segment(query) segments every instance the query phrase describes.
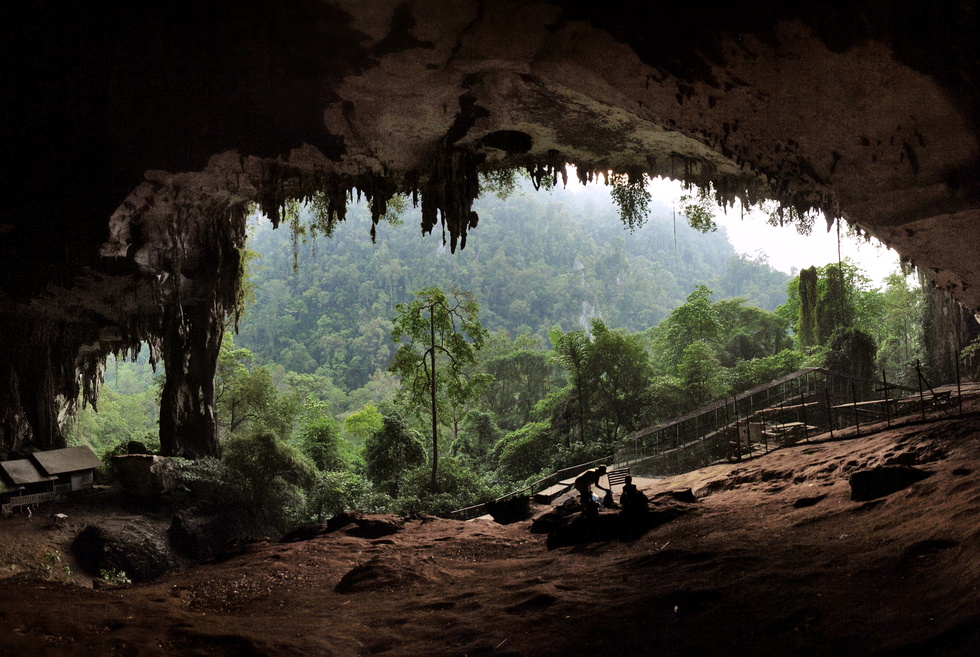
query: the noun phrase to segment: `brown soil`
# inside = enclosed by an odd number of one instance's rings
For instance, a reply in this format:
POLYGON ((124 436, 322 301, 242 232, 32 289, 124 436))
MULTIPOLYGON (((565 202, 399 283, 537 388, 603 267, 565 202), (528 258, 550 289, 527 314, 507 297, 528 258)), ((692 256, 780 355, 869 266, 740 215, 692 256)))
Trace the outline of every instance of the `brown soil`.
POLYGON ((743 463, 717 466, 645 485, 648 494, 689 487, 699 495, 692 511, 631 542, 613 541, 547 551, 544 535, 531 534, 528 521, 502 527, 491 521, 411 520, 396 534, 373 541, 336 533, 293 544, 253 543, 246 554, 165 577, 151 584, 109 591, 86 588, 84 578, 70 584, 49 555, 68 555, 67 541, 85 524, 102 513, 96 505, 68 509, 70 527, 51 529, 47 517, 0 519, 0 573, 13 576, 0 579, 0 645, 3 655, 117 654, 278 655, 768 655, 980 655, 980 414, 973 412, 924 424, 913 422, 866 437, 811 441, 743 463), (931 476, 880 499, 851 502, 848 475, 880 465, 917 466, 931 476))

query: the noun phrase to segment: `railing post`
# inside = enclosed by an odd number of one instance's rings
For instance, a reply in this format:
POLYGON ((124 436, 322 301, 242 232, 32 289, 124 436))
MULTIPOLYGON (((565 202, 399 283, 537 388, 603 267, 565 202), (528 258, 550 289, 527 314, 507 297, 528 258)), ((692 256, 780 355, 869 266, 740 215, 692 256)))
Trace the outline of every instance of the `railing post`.
POLYGON ((801 410, 803 425, 804 430, 805 442, 809 443, 808 436, 808 426, 806 412, 806 407, 805 400, 802 383, 801 384, 799 389, 800 391, 800 396, 801 410))
POLYGON ((829 388, 825 386, 825 392, 829 424, 831 440, 834 438, 833 433, 834 426, 832 408, 830 400, 829 392, 829 388))
POLYGON ((920 364, 918 358, 916 362, 917 380, 920 398, 921 416, 923 422, 927 421, 926 420, 924 399, 922 387, 922 377, 920 369, 920 364))
POLYGON ((884 400, 884 404, 886 419, 886 426, 890 429, 890 420, 888 390, 888 386, 887 382, 886 373, 883 368, 882 374, 883 380, 884 400))
POLYGON ((736 437, 737 451, 739 460, 741 460, 741 440, 740 423, 740 419, 737 408, 737 395, 733 395, 733 412, 735 416, 736 432, 736 437))
POLYGON ((852 399, 854 411, 856 431, 858 437, 861 437, 858 413, 856 390, 854 382, 852 379, 851 383, 852 393, 852 399))
POLYGON ((956 369, 957 387, 958 401, 959 415, 962 416, 962 395, 960 377, 960 372, 958 363, 959 357, 957 354, 954 358, 955 368, 956 369))

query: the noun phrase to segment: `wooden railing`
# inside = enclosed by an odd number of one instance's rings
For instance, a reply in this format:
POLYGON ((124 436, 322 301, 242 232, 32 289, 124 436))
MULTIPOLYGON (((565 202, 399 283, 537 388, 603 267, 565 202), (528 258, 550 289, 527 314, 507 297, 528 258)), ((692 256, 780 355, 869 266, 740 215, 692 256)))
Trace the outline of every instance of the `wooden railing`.
POLYGON ((25 495, 12 498, 8 504, 3 505, 3 513, 8 516, 15 509, 54 500, 57 496, 55 491, 25 495))

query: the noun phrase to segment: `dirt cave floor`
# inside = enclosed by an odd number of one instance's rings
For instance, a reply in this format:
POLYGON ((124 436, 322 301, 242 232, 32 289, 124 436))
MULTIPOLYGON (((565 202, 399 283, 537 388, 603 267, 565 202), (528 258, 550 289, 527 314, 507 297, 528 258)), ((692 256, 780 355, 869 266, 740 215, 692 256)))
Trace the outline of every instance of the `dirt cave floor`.
POLYGON ((114 590, 93 590, 84 576, 67 574, 52 553, 66 555, 73 532, 102 513, 97 506, 74 508, 67 527, 54 528, 41 516, 0 520, 0 655, 98 654, 103 655, 585 655, 980 655, 980 408, 972 406, 961 417, 942 417, 923 424, 907 417, 901 425, 859 438, 852 433, 824 436, 741 463, 719 465, 645 485, 647 495, 691 487, 697 499, 684 514, 631 541, 611 541, 547 550, 546 535, 530 533, 530 520, 505 526, 486 520, 463 522, 429 518, 407 521, 402 531, 373 541, 338 532, 295 543, 252 542, 244 554, 163 577, 153 583, 114 590), (851 501, 850 475, 879 466, 912 466, 930 474, 924 479, 876 500, 851 501))

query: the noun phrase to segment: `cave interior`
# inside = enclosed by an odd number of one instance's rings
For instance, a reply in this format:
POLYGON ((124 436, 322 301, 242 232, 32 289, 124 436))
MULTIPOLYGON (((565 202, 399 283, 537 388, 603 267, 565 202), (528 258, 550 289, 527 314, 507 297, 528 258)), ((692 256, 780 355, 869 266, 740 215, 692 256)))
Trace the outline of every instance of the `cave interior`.
POLYGON ((160 3, 20 3, 7 9, 0 72, 6 198, 0 216, 0 455, 63 446, 63 421, 81 399, 95 404, 107 355, 133 356, 143 342, 166 369, 160 425, 162 453, 192 457, 216 454, 213 378, 223 327, 239 306, 246 213, 254 203, 277 224, 286 201, 320 197, 331 221, 340 221, 353 194, 366 196, 377 222, 394 194, 409 194, 422 210, 422 231, 441 230, 453 251, 480 236, 473 208, 480 173, 517 168, 562 183, 572 164, 581 179, 602 184, 612 174, 634 182, 659 175, 714 189, 721 204, 775 199, 789 212, 820 211, 832 222, 842 220, 891 247, 970 313, 980 307, 980 147, 978 12, 972 3, 840 1, 807 4, 762 2, 588 2, 479 0, 291 0, 277 4, 246 0, 234 8, 173 0, 160 3))

